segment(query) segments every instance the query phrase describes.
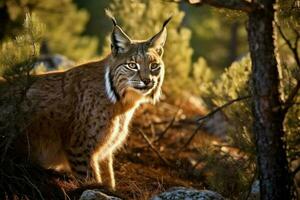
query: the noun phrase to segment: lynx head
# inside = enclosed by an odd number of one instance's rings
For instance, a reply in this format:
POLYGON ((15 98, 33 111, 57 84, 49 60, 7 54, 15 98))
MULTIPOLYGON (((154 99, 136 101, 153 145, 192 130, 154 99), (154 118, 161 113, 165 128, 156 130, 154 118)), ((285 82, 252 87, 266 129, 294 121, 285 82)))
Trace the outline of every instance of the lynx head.
POLYGON ((167 34, 166 26, 171 18, 165 21, 161 30, 150 39, 141 41, 131 39, 117 24, 114 18, 112 18, 114 24, 114 28, 111 37, 111 49, 112 53, 110 57, 109 65, 106 69, 106 86, 110 85, 112 87, 106 87, 106 91, 111 101, 116 102, 125 98, 130 98, 132 102, 138 100, 156 102, 159 98, 161 92, 161 88, 164 77, 164 64, 162 60, 163 50, 167 34), (131 97, 127 96, 131 95, 131 97))

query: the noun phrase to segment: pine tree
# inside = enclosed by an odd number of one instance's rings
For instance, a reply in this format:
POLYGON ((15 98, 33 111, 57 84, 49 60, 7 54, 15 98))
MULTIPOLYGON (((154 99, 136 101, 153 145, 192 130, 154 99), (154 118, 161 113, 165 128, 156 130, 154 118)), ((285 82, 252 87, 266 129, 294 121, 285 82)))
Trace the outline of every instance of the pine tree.
POLYGON ((0 57, 0 124, 0 136, 2 139, 0 143, 1 153, 1 160, 5 155, 5 153, 15 136, 20 133, 25 125, 28 118, 29 111, 25 111, 21 105, 26 97, 26 93, 35 79, 31 75, 35 65, 36 60, 39 54, 39 44, 45 32, 45 26, 38 19, 35 15, 26 14, 22 30, 20 30, 19 35, 14 38, 7 39, 6 42, 2 43, 0 47, 0 55, 5 55, 0 57))
MULTIPOLYGON (((119 0, 113 0, 110 4, 109 8, 116 18, 118 22, 125 32, 133 39, 147 39, 151 37, 160 30, 163 22, 165 20, 172 15, 173 16, 171 21, 167 28, 168 32, 167 41, 164 50, 164 55, 163 55, 166 68, 166 73, 164 85, 164 88, 168 88, 168 91, 173 92, 180 93, 182 89, 187 87, 186 84, 188 81, 188 75, 191 64, 191 60, 192 50, 189 43, 191 37, 191 33, 187 28, 181 27, 181 23, 184 16, 184 12, 180 11, 177 4, 171 4, 156 0, 135 0, 130 2, 119 0)), ((103 51, 106 56, 110 51, 110 37, 107 36, 106 44, 103 51)))
POLYGON ((1 29, 0 42, 3 42, 8 37, 19 34, 20 30, 22 30, 22 25, 26 12, 34 13, 39 20, 46 25, 47 32, 46 30, 43 40, 47 42, 51 53, 57 53, 62 54, 76 61, 82 61, 94 57, 95 55, 98 43, 96 38, 81 35, 84 29, 88 19, 88 13, 83 10, 78 10, 71 0, 58 1, 44 0, 25 0, 15 1, 5 0, 0 6, 0 10, 2 13, 0 23, 1 29))
POLYGON ((182 8, 188 12, 185 20, 185 24, 193 33, 191 41, 191 45, 194 49, 193 62, 200 56, 205 57, 209 65, 216 71, 221 73, 223 68, 229 66, 232 62, 245 55, 248 50, 247 38, 245 26, 247 17, 240 12, 234 11, 230 11, 227 9, 214 8, 205 6, 201 7, 193 7, 185 5, 182 8))

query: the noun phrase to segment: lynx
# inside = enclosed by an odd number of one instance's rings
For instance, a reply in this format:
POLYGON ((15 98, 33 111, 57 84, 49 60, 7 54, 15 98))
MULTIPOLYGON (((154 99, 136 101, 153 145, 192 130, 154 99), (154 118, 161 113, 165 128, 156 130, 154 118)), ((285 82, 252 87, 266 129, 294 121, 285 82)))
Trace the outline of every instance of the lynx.
POLYGON ((163 50, 167 35, 166 26, 170 19, 166 20, 160 31, 148 40, 140 41, 130 39, 120 27, 114 18, 112 18, 114 26, 111 36, 111 54, 103 60, 84 64, 63 72, 57 72, 38 75, 36 80, 28 91, 27 96, 30 101, 25 105, 34 105, 34 116, 23 137, 18 145, 24 151, 31 161, 48 168, 63 170, 69 170, 80 181, 94 181, 115 189, 115 184, 113 165, 113 154, 123 143, 128 133, 128 126, 137 107, 143 102, 156 102, 159 98, 164 77, 164 64, 162 60, 163 50))

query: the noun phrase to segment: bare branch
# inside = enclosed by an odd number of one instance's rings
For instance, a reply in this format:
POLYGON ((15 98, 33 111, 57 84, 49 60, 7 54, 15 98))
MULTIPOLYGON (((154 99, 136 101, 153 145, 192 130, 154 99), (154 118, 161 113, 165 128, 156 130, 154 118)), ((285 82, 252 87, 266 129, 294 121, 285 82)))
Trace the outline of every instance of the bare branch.
POLYGON ((245 0, 185 0, 189 3, 196 6, 201 6, 204 4, 219 8, 225 8, 229 9, 242 11, 248 13, 249 13, 257 9, 261 8, 261 7, 258 3, 254 2, 250 2, 245 0))
POLYGON ((194 131, 192 135, 191 135, 187 141, 177 152, 177 153, 181 153, 192 141, 196 135, 197 135, 199 131, 202 127, 204 123, 202 122, 201 122, 194 131))
POLYGON ((286 114, 289 108, 294 105, 294 101, 296 96, 297 96, 298 92, 300 89, 300 81, 298 80, 297 79, 297 83, 296 85, 292 90, 285 102, 285 107, 284 107, 282 112, 284 113, 282 114, 286 114))
POLYGON ((222 110, 223 109, 236 102, 247 99, 251 97, 251 95, 247 95, 249 96, 239 97, 237 98, 229 101, 221 106, 220 106, 216 108, 212 111, 206 115, 197 119, 198 122, 205 119, 210 117, 216 113, 217 112, 222 110))
POLYGON ((170 164, 160 153, 153 145, 149 139, 146 135, 141 129, 137 129, 139 133, 143 136, 144 139, 148 144, 152 151, 153 150, 156 154, 166 166, 171 166, 170 164))
POLYGON ((294 32, 296 35, 295 45, 293 46, 291 42, 283 32, 280 26, 277 22, 275 22, 278 30, 281 36, 286 43, 293 54, 295 60, 297 65, 298 65, 299 69, 300 67, 300 58, 298 54, 298 44, 297 44, 299 40, 300 36, 300 35, 295 29, 294 32))
POLYGON ((195 129, 193 133, 189 138, 185 144, 181 147, 177 153, 179 153, 185 149, 191 142, 198 133, 199 131, 202 127, 204 123, 204 121, 203 120, 208 118, 212 116, 216 113, 227 107, 236 102, 247 99, 251 97, 249 94, 248 96, 240 97, 239 97, 228 102, 219 107, 216 108, 212 111, 206 115, 198 119, 197 120, 197 124, 198 124, 196 129, 195 129))
POLYGON ((292 175, 295 176, 300 170, 300 165, 298 166, 297 167, 294 171, 293 169, 292 175))
POLYGON ((173 125, 180 110, 180 108, 178 108, 178 109, 170 122, 167 126, 159 135, 160 135, 154 142, 154 143, 159 142, 163 137, 164 139, 164 137, 167 132, 173 125))
MULTIPOLYGON (((296 35, 296 37, 294 45, 292 45, 292 43, 287 37, 284 33, 280 26, 277 22, 275 22, 278 30, 281 36, 289 48, 293 55, 297 65, 300 69, 300 58, 298 52, 298 42, 300 38, 300 33, 295 29, 293 29, 293 30, 296 35)), ((282 112, 285 115, 288 111, 290 107, 294 104, 295 97, 297 96, 298 92, 300 89, 300 80, 298 77, 296 85, 292 90, 285 102, 285 105, 282 112)))
POLYGON ((245 200, 246 200, 250 199, 251 191, 252 191, 252 187, 254 183, 257 178, 258 174, 258 171, 256 167, 255 167, 253 176, 252 177, 248 187, 247 196, 246 194, 245 200))

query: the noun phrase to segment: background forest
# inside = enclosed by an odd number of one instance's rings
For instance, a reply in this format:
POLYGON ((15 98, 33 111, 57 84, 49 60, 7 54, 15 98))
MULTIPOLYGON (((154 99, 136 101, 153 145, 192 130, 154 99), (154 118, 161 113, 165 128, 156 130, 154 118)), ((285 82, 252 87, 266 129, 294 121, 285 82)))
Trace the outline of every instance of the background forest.
MULTIPOLYGON (((164 20, 172 15, 172 20, 168 26, 168 36, 164 52, 164 59, 166 70, 162 101, 156 105, 144 105, 139 111, 133 123, 132 133, 124 149, 117 155, 117 175, 121 180, 119 184, 120 193, 130 199, 147 199, 154 194, 167 189, 171 186, 183 186, 214 190, 231 199, 255 199, 255 191, 258 180, 258 170, 256 164, 255 138, 252 128, 253 118, 251 112, 252 90, 250 86, 251 62, 249 54, 246 26, 248 18, 243 12, 205 6, 194 6, 183 2, 179 3, 160 0, 88 0, 65 0, 61 1, 43 0, 1 0, 0 5, 0 76, 10 84, 20 84, 25 94, 32 81, 29 74, 38 74, 54 70, 65 70, 82 63, 103 58, 110 53, 110 35, 112 28, 112 23, 105 14, 105 9, 109 9, 125 32, 133 39, 146 39, 159 31, 164 20)), ((300 72, 299 59, 300 18, 299 1, 290 0, 286 1, 280 0, 277 4, 275 45, 277 45, 276 54, 279 64, 281 99, 288 101, 291 93, 295 93, 293 102, 288 110, 284 123, 286 150, 292 184, 291 196, 295 199, 299 198, 300 186, 300 164, 299 160, 300 150, 300 93, 293 90, 299 83, 300 72)), ((10 107, 10 112, 0 114, 0 129, 2 138, 1 149, 8 150, 10 138, 21 132, 21 124, 26 123, 28 114, 16 105, 23 100, 11 94, 9 98, 1 98, 1 106, 10 107)), ((5 93, 6 87, 0 87, 1 93, 5 93)), ((37 195, 35 191, 26 195, 37 195)))

